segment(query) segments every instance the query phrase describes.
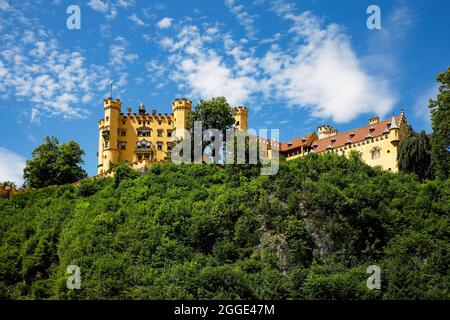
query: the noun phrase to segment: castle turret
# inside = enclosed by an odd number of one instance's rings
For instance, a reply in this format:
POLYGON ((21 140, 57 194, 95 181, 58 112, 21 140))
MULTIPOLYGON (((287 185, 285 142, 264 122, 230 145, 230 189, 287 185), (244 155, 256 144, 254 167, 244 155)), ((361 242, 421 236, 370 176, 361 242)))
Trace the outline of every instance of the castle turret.
POLYGON ((109 170, 110 168, 110 163, 119 163, 118 135, 119 119, 122 101, 119 99, 108 98, 104 100, 104 119, 99 121, 99 143, 98 166, 98 173, 100 174, 109 170))
POLYGON ((333 131, 333 128, 329 125, 322 125, 317 128, 318 133, 318 139, 321 139, 329 137, 331 132, 333 131))
POLYGON ((172 109, 174 116, 174 120, 175 134, 176 138, 185 138, 185 129, 188 129, 187 126, 188 115, 192 108, 192 101, 185 98, 180 99, 175 99, 172 103, 172 109))
POLYGON ((248 111, 247 107, 241 106, 237 106, 239 107, 234 108, 235 127, 237 131, 241 131, 246 132, 248 129, 248 111))

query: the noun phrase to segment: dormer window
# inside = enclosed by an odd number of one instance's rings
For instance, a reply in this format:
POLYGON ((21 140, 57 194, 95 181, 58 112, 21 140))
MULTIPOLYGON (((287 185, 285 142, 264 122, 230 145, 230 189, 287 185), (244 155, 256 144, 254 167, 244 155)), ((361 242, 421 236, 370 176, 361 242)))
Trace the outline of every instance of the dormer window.
POLYGON ((292 147, 292 143, 288 143, 288 145, 287 143, 288 147, 292 147))
POLYGON ((375 131, 375 127, 371 126, 369 129, 370 133, 371 132, 375 131))
POLYGON ((331 142, 333 145, 336 141, 336 139, 334 138, 333 139, 332 137, 331 142))
POLYGON ((355 132, 354 134, 353 132, 349 134, 349 136, 351 139, 354 138, 355 134, 355 132))

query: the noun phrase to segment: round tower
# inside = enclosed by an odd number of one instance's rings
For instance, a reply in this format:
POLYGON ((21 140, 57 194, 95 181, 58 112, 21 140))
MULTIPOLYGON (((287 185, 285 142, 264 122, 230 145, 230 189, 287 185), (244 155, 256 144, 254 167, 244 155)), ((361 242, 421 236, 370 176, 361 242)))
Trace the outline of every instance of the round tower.
POLYGON ((172 103, 172 111, 174 115, 174 122, 175 134, 176 138, 185 138, 185 130, 188 129, 187 126, 188 115, 192 108, 192 101, 185 98, 180 99, 175 99, 172 103))
POLYGON ((328 137, 330 132, 332 131, 332 127, 329 125, 322 125, 317 128, 318 134, 318 139, 322 139, 328 137))
POLYGON ((241 131, 246 132, 248 129, 248 108, 243 106, 239 106, 235 108, 234 109, 234 110, 235 127, 237 131, 241 131))

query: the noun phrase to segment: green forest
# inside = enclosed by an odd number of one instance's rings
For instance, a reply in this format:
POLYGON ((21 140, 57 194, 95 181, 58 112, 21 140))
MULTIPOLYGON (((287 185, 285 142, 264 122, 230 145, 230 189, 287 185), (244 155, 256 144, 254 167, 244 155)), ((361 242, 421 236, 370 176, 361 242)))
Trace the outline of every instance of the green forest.
POLYGON ((420 180, 416 174, 408 173, 393 174, 369 167, 356 156, 346 158, 330 154, 319 156, 312 154, 293 161, 280 163, 279 173, 273 176, 261 176, 258 167, 243 166, 154 164, 145 174, 139 174, 124 166, 118 166, 115 178, 83 179, 80 183, 46 187, 22 193, 9 200, 0 200, 0 299, 449 299, 449 241, 450 179, 420 180), (81 290, 71 290, 66 287, 68 265, 79 265, 81 273, 81 290), (381 269, 381 288, 370 290, 366 285, 368 265, 378 265, 381 269))

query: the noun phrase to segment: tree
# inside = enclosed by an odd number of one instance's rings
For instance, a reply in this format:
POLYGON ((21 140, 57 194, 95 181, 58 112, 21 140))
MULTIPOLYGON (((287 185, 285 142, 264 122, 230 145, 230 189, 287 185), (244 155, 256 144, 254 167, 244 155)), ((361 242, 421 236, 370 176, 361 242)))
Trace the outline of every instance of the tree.
POLYGON ((431 117, 433 132, 431 139, 432 145, 432 149, 431 153, 433 170, 436 176, 440 178, 445 179, 450 176, 450 67, 445 71, 437 76, 437 81, 441 83, 436 100, 430 100, 429 107, 431 111, 431 117))
POLYGON ((87 176, 86 171, 80 167, 84 162, 82 158, 84 152, 76 142, 72 141, 67 142, 60 145, 56 137, 49 137, 47 136, 44 143, 32 151, 32 159, 27 161, 24 171, 25 185, 31 188, 40 188, 51 185, 58 185, 75 182, 87 176))
MULTIPOLYGON (((202 122, 202 133, 209 129, 217 129, 222 133, 224 141, 226 130, 232 127, 235 123, 233 108, 230 106, 225 97, 217 97, 207 101, 202 101, 196 105, 194 110, 189 113, 188 120, 188 126, 191 131, 192 143, 194 143, 193 134, 194 124, 197 120, 202 122)), ((209 142, 205 141, 202 146, 202 151, 209 146, 209 142)), ((211 157, 214 157, 216 150, 211 153, 211 157)), ((225 141, 221 146, 225 148, 225 141)))
POLYGON ((202 121, 203 130, 212 129, 218 129, 224 134, 227 129, 232 127, 235 123, 234 116, 234 112, 232 107, 230 106, 225 97, 217 97, 207 101, 202 101, 196 105, 194 110, 190 112, 188 119, 188 124, 189 128, 194 128, 194 121, 202 121))
POLYGON ((411 129, 403 141, 400 142, 397 158, 398 162, 399 170, 410 173, 415 173, 421 181, 425 179, 432 179, 431 156, 431 144, 430 139, 424 131, 417 133, 411 129))

